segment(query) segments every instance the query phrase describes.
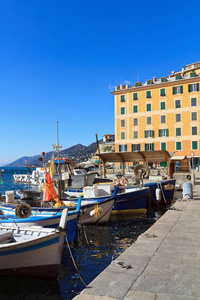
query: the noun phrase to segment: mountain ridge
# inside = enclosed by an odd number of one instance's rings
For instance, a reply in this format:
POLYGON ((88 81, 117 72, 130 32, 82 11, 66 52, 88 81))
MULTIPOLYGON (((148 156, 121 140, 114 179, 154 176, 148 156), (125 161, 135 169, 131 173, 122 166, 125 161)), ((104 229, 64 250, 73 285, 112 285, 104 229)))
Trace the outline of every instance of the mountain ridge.
MULTIPOLYGON (((77 144, 68 148, 59 151, 60 155, 60 157, 65 157, 70 158, 77 163, 82 162, 80 161, 88 160, 92 155, 96 153, 97 149, 97 147, 96 142, 89 145, 90 146, 85 146, 81 144, 77 144)), ((42 166, 42 162, 41 162, 37 159, 41 157, 41 153, 33 156, 24 156, 6 165, 3 166, 6 167, 25 167, 26 165, 26 160, 28 166, 42 166)), ((49 151, 51 152, 46 152, 44 156, 44 162, 46 163, 51 159, 53 152, 54 151, 49 151)), ((57 152, 55 152, 55 157, 57 157, 57 152)))

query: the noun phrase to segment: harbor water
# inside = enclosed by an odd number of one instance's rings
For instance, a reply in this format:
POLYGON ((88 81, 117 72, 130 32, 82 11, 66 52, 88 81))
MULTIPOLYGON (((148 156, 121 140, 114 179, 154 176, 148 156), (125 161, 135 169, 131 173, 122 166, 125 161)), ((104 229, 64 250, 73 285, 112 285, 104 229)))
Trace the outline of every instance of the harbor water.
MULTIPOLYGON (((66 244, 64 247, 61 268, 57 279, 53 280, 46 280, 16 277, 0 276, 0 299, 7 299, 12 300, 17 299, 30 300, 39 299, 72 299, 85 288, 84 284, 88 284, 114 260, 119 255, 127 249, 137 238, 141 234, 147 230, 164 212, 160 210, 150 210, 147 214, 135 216, 124 216, 112 218, 108 224, 99 226, 94 225, 78 227, 75 243, 70 247, 76 265, 76 269, 75 267, 66 244), (79 275, 81 275, 82 281, 79 275)), ((4 170, 1 177, 3 182, 0 186, 0 191, 3 195, 8 190, 14 190, 15 192, 20 188, 26 189, 28 185, 15 183, 12 181, 14 172, 24 171, 26 174, 26 168, 3 168, 4 170)), ((181 195, 177 194, 177 198, 181 195)))

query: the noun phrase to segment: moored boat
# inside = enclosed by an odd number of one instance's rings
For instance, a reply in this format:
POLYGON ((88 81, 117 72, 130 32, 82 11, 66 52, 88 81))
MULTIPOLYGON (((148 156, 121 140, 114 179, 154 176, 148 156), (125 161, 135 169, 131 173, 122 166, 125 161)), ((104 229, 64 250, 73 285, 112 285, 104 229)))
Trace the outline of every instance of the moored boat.
POLYGON ((25 227, 27 228, 16 226, 14 227, 1 224, 0 227, 0 275, 28 276, 32 277, 53 278, 57 277, 61 261, 65 232, 66 228, 67 208, 62 215, 61 221, 59 224, 59 230, 47 228, 35 227, 25 227))

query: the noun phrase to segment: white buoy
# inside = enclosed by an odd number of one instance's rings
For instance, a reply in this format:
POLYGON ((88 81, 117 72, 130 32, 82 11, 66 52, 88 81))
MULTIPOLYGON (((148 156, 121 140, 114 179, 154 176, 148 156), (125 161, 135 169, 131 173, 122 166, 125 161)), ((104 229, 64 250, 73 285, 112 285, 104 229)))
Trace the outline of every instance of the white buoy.
POLYGON ((60 220, 59 227, 62 228, 65 232, 66 230, 67 221, 68 213, 68 208, 65 208, 62 212, 62 214, 60 220))
POLYGON ((161 189, 158 187, 157 186, 156 193, 156 200, 160 201, 161 199, 161 189))

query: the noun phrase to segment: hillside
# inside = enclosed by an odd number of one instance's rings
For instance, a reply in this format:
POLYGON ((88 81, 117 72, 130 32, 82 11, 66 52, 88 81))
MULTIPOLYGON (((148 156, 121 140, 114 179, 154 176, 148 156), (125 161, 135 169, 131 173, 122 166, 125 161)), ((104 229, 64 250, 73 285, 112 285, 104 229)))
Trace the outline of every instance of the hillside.
MULTIPOLYGON (((78 144, 66 149, 60 150, 60 157, 65 157, 70 158, 77 163, 87 160, 97 151, 97 147, 96 143, 92 143, 92 144, 88 146, 84 146, 80 144, 78 144)), ((40 166, 43 164, 37 159, 42 156, 40 154, 30 157, 26 156, 22 157, 11 163, 5 166, 6 167, 24 167, 25 165, 26 160, 27 160, 28 166, 40 166)), ((46 153, 44 157, 45 161, 45 163, 49 161, 51 159, 53 151, 46 153)), ((55 157, 57 157, 57 153, 55 153, 55 157)))

